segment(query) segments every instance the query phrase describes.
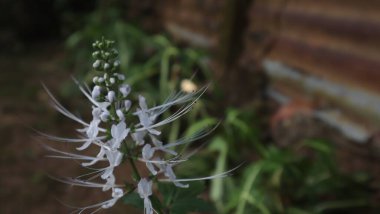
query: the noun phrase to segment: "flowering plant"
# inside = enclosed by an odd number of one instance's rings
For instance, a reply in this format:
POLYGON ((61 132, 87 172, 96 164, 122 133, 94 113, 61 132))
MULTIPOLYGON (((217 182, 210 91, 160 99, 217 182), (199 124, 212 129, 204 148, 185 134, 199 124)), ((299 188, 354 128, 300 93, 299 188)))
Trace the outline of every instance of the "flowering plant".
POLYGON ((180 153, 175 150, 179 146, 193 142, 209 134, 214 128, 207 128, 190 136, 180 138, 173 142, 163 142, 160 137, 161 133, 160 128, 178 119, 189 111, 199 98, 206 91, 207 86, 189 93, 181 92, 173 94, 166 99, 163 104, 149 107, 144 96, 138 95, 138 105, 135 105, 130 97, 131 87, 124 83, 125 76, 118 72, 120 64, 118 58, 118 51, 113 48, 114 42, 103 39, 92 44, 95 51, 92 56, 95 60, 93 67, 98 73, 93 79, 94 85, 91 89, 75 80, 80 90, 91 103, 92 107, 92 120, 87 122, 72 113, 59 103, 49 90, 44 86, 52 101, 53 107, 64 115, 80 124, 84 127, 77 130, 80 136, 79 138, 66 138, 43 134, 48 138, 52 140, 69 143, 75 145, 78 151, 89 150, 90 147, 96 147, 98 153, 93 156, 62 151, 46 145, 48 150, 54 153, 49 157, 78 160, 82 166, 92 170, 92 172, 75 178, 63 178, 58 180, 66 183, 79 186, 98 188, 102 190, 111 192, 110 198, 102 202, 76 209, 79 214, 86 210, 90 210, 94 212, 111 207, 124 196, 132 192, 137 192, 144 205, 144 213, 148 214, 157 213, 162 213, 160 207, 154 207, 152 201, 160 201, 154 193, 154 184, 158 183, 167 182, 174 184, 177 188, 190 188, 189 182, 201 180, 208 180, 227 176, 232 170, 207 177, 195 178, 177 178, 172 168, 189 159, 197 150, 187 153, 180 153), (129 163, 133 171, 132 178, 133 182, 122 185, 116 182, 121 179, 116 177, 114 173, 115 168, 120 167, 125 162, 129 163), (164 119, 163 114, 173 106, 180 106, 176 112, 164 119), (147 173, 143 174, 141 169, 136 166, 136 161, 145 164, 147 173))

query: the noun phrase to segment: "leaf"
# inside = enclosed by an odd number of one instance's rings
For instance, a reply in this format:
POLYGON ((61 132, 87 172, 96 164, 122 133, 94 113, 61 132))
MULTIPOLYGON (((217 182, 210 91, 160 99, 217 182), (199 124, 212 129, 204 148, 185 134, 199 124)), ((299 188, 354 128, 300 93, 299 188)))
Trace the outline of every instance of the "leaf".
POLYGON ((205 187, 204 182, 200 181, 196 181, 194 182, 190 182, 188 188, 179 188, 174 185, 171 183, 158 183, 158 188, 164 199, 165 205, 169 206, 172 203, 176 203, 176 201, 184 199, 188 199, 195 198, 204 191, 205 187))
POLYGON ((176 188, 178 188, 173 185, 174 184, 168 183, 159 182, 158 185, 158 189, 162 196, 164 200, 164 204, 168 207, 174 198, 176 192, 176 188))
POLYGON ((133 192, 131 193, 130 193, 124 196, 122 200, 125 204, 134 206, 140 209, 142 209, 144 208, 144 204, 143 199, 141 199, 139 195, 137 194, 139 193, 133 192))
MULTIPOLYGON (((226 166, 227 152, 228 148, 227 143, 224 139, 220 137, 215 137, 209 147, 211 151, 215 150, 219 152, 219 156, 217 160, 216 165, 215 174, 219 174, 224 172, 225 170, 226 172, 226 166)), ((211 193, 210 191, 211 198, 215 201, 220 201, 221 198, 223 194, 223 182, 222 178, 216 178, 218 179, 213 179, 211 182, 211 193)))
POLYGON ((195 181, 197 182, 190 182, 188 188, 176 188, 177 191, 176 196, 176 200, 180 200, 184 198, 195 198, 205 190, 205 187, 204 182, 200 181, 195 181))
POLYGON ((178 200, 174 203, 173 204, 171 208, 171 214, 187 214, 190 212, 200 212, 215 213, 215 210, 213 206, 209 203, 201 199, 197 198, 184 198, 179 200, 178 200))
POLYGON ((313 212, 308 212, 310 211, 305 210, 295 207, 289 207, 291 208, 287 209, 286 213, 291 214, 313 214, 313 212))
POLYGON ((324 154, 331 154, 332 150, 331 145, 321 140, 308 140, 304 142, 304 145, 309 147, 324 154))
POLYGON ((215 118, 209 117, 201 120, 200 121, 193 124, 187 129, 185 136, 190 136, 198 132, 199 132, 206 127, 216 125, 218 121, 215 118))
POLYGON ((239 214, 243 214, 245 209, 246 204, 248 201, 249 196, 253 185, 260 173, 262 169, 262 165, 261 162, 256 162, 258 163, 253 164, 248 168, 247 168, 246 172, 248 175, 243 184, 242 192, 240 194, 240 202, 237 207, 236 213, 239 214))

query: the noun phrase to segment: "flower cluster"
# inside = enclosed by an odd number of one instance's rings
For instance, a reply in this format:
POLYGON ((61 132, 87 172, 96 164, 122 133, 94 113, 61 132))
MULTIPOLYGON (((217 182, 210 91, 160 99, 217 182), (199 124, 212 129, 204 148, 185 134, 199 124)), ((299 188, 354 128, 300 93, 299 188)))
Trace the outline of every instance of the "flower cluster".
POLYGON ((92 170, 91 173, 74 178, 58 179, 62 181, 71 184, 80 186, 98 188, 104 191, 111 191, 111 197, 105 201, 78 209, 78 213, 90 208, 97 210, 110 208, 121 198, 129 192, 136 191, 144 202, 144 213, 151 214, 155 211, 150 200, 153 193, 153 182, 172 182, 176 187, 186 188, 190 185, 184 182, 217 178, 227 176, 231 171, 203 178, 183 179, 178 179, 173 171, 173 167, 189 158, 193 153, 189 155, 177 154, 175 147, 195 141, 209 134, 213 129, 206 129, 188 137, 184 137, 172 142, 165 143, 161 140, 161 127, 174 121, 190 111, 194 104, 205 91, 207 87, 203 87, 199 90, 187 93, 180 92, 169 96, 162 105, 149 107, 145 98, 140 94, 135 105, 130 97, 131 87, 124 83, 125 78, 123 74, 118 73, 119 62, 117 58, 118 52, 113 47, 113 42, 103 39, 92 44, 95 50, 92 56, 96 59, 92 66, 99 74, 93 78, 93 85, 92 89, 75 81, 81 91, 92 104, 92 118, 91 122, 86 122, 69 111, 57 101, 48 89, 44 86, 51 98, 54 108, 67 117, 81 124, 83 128, 77 130, 80 136, 79 138, 65 138, 44 134, 48 139, 75 144, 78 151, 86 150, 90 147, 96 147, 98 154, 91 156, 62 151, 48 146, 45 147, 54 153, 49 157, 79 160, 82 166, 92 170), (128 185, 117 185, 114 170, 122 164, 127 159, 133 169, 135 183, 128 185), (136 160, 146 165, 149 175, 142 177, 135 164, 136 160), (177 111, 168 117, 163 118, 162 114, 175 105, 179 106, 177 111), (100 182, 93 182, 96 178, 100 182), (169 160, 164 158, 172 156, 169 160))

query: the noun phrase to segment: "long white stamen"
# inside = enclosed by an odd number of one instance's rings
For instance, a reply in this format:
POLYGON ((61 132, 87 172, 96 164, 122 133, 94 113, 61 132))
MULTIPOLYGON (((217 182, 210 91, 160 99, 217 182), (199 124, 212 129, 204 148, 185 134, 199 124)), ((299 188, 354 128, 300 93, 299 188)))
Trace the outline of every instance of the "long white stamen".
POLYGON ((219 178, 223 178, 232 175, 230 174, 242 165, 241 163, 240 165, 232 169, 225 172, 221 173, 206 177, 195 178, 181 179, 169 180, 171 179, 159 179, 159 181, 166 182, 188 182, 195 181, 206 180, 210 180, 219 178))
MULTIPOLYGON (((103 183, 99 183, 82 180, 73 178, 61 178, 51 177, 52 179, 68 184, 76 186, 88 187, 95 188, 103 188, 104 186, 104 184, 103 183)), ((123 185, 117 184, 116 184, 112 187, 123 187, 123 185)))
POLYGON ((85 122, 73 114, 69 111, 62 105, 58 102, 58 101, 53 95, 49 89, 48 89, 46 85, 42 83, 42 85, 45 90, 48 94, 50 98, 52 101, 52 106, 58 111, 65 116, 85 126, 89 126, 89 124, 85 122))

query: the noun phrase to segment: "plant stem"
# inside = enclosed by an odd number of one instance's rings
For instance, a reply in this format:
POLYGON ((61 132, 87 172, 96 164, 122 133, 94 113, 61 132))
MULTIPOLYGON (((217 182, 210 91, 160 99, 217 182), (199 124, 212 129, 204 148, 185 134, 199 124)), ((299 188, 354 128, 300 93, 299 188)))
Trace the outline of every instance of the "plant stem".
POLYGON ((140 181, 141 177, 138 170, 137 169, 137 168, 133 159, 134 158, 128 157, 128 159, 132 167, 133 171, 137 178, 138 181, 139 179, 140 181))

